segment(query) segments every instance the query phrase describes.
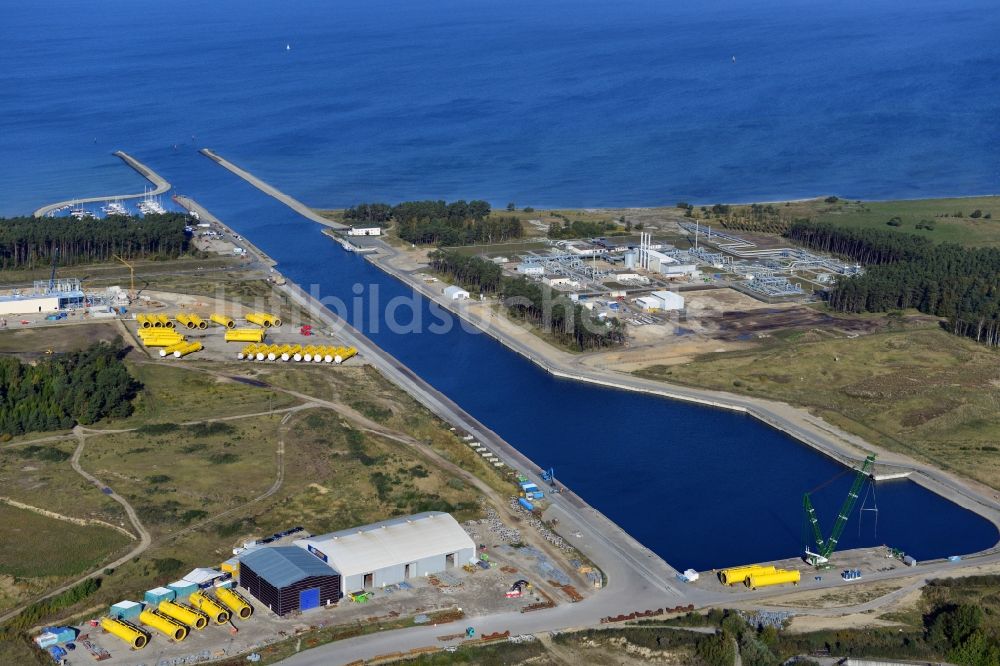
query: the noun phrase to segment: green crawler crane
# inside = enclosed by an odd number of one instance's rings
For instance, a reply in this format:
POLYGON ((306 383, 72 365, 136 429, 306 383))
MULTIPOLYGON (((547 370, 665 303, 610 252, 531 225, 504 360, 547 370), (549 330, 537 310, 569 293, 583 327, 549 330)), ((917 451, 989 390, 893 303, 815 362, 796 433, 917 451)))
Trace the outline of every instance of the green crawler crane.
POLYGON ((811 502, 809 492, 803 495, 803 505, 807 521, 812 525, 816 551, 805 550, 805 560, 814 566, 821 566, 828 563, 830 555, 834 552, 859 495, 866 476, 870 474, 876 457, 873 453, 865 459, 856 475, 852 486, 840 509, 829 539, 824 539, 819 526, 819 522, 811 502))

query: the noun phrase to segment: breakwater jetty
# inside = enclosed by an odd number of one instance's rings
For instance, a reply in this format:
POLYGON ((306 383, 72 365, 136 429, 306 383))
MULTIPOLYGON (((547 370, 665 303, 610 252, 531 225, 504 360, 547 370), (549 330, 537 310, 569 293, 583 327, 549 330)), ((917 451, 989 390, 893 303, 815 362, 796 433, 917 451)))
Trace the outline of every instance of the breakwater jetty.
POLYGON ((125 200, 142 198, 148 196, 158 196, 170 190, 172 185, 154 171, 123 151, 119 150, 112 153, 153 184, 154 189, 143 193, 127 194, 119 194, 73 199, 49 204, 34 211, 33 216, 37 218, 43 217, 56 210, 75 205, 101 202, 113 199, 125 200))

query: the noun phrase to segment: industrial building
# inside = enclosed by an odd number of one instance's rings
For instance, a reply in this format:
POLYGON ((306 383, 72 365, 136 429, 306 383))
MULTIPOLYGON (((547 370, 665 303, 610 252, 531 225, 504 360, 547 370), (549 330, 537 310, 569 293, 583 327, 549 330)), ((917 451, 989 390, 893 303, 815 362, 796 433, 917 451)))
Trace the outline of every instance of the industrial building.
POLYGON ((0 296, 0 316, 57 312, 62 310, 84 306, 86 298, 78 279, 57 279, 53 278, 49 280, 35 281, 32 289, 26 293, 16 291, 8 295, 0 296))
POLYGON ((450 300, 466 300, 470 298, 470 293, 460 287, 452 285, 445 288, 443 291, 445 297, 450 300))
POLYGON ((519 274, 529 276, 541 277, 545 273, 544 268, 541 264, 525 263, 527 262, 518 264, 515 270, 519 274))
POLYGON ((352 227, 346 232, 350 236, 381 236, 381 227, 352 227))
POLYGON ((327 564, 300 548, 293 546, 277 546, 256 549, 241 559, 239 571, 239 585, 279 616, 294 611, 302 611, 337 603, 342 597, 341 575, 327 564))
MULTIPOLYGON (((392 519, 366 526, 298 540, 295 544, 340 572, 345 590, 356 591, 380 587, 462 566, 475 560, 476 548, 475 543, 451 515, 441 512, 426 512, 411 516, 392 519)), ((244 558, 240 569, 247 564, 244 558)))

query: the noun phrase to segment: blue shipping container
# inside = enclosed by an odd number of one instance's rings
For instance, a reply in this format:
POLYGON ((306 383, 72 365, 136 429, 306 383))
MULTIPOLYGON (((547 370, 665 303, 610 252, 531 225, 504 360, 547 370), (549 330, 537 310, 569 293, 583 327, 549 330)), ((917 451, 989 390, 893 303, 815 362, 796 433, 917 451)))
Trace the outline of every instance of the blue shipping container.
POLYGON ((531 502, 523 498, 519 498, 519 503, 522 507, 529 511, 533 511, 533 506, 531 502))

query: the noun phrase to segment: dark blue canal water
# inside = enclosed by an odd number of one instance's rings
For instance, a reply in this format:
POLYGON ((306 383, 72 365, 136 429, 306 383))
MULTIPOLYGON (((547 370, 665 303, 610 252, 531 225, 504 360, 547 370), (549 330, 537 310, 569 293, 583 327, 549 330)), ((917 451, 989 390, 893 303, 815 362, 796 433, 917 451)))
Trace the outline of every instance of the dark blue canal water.
MULTIPOLYGON (((279 262, 279 271, 308 290, 315 284, 321 297, 336 297, 347 305, 345 318, 541 466, 553 466, 560 480, 675 567, 700 569, 794 556, 804 547, 801 495, 843 474, 812 497, 827 532, 853 478, 840 465, 749 417, 730 412, 555 379, 485 335, 469 328, 393 279, 321 234, 321 229, 191 150, 146 152, 137 156, 173 183, 179 193, 192 196, 279 262), (397 308, 393 320, 406 325, 416 312, 424 332, 395 333, 387 323, 384 305, 405 296, 417 306, 397 308), (430 327, 451 329, 430 333, 430 327)), ((879 484, 874 498, 879 510, 876 532, 874 513, 854 514, 841 542, 843 547, 889 544, 923 559, 973 552, 993 545, 999 537, 992 524, 907 480, 879 484)))

